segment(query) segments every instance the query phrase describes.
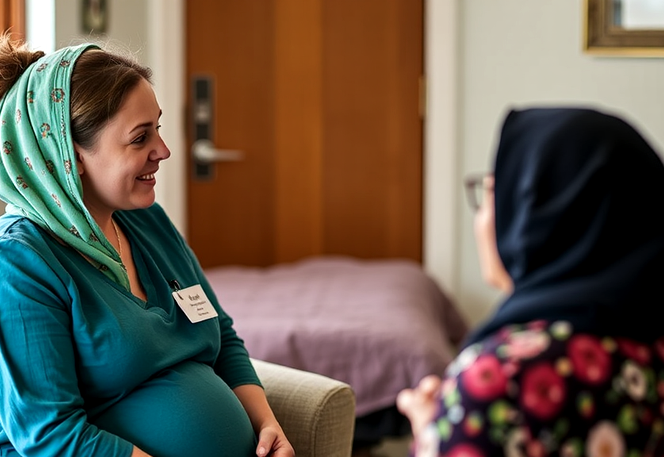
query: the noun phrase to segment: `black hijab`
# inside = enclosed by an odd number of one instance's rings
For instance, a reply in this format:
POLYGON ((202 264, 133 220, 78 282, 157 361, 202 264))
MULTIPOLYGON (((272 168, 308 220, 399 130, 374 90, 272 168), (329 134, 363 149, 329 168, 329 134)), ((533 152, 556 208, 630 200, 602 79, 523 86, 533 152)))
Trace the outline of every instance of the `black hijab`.
POLYGON ((510 112, 504 123, 495 162, 495 211, 497 245, 500 257, 514 284, 513 292, 489 320, 468 337, 466 344, 476 342, 505 325, 541 319, 570 321, 576 330, 605 335, 623 336, 649 342, 664 334, 664 321, 660 320, 664 298, 664 167, 660 158, 636 130, 619 118, 589 109, 559 109, 533 109, 510 112))

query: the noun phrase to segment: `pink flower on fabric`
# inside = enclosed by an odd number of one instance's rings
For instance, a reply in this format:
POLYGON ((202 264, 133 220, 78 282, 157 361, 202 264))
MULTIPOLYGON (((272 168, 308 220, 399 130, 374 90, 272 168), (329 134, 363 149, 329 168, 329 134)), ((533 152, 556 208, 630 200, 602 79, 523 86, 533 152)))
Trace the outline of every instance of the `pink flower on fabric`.
POLYGON ((540 354, 550 346, 550 338, 548 334, 542 331, 534 330, 527 330, 514 333, 508 337, 504 352, 507 357, 515 359, 526 359, 534 357, 540 354))
POLYGON ((468 443, 461 443, 456 445, 446 453, 447 457, 484 457, 485 455, 480 449, 473 445, 468 443))
POLYGON ((651 358, 651 352, 648 346, 644 344, 631 340, 622 338, 617 340, 618 350, 627 357, 634 360, 641 365, 649 365, 651 358))
POLYGON ((527 369, 523 375, 522 382, 521 403, 524 409, 535 417, 544 420, 550 419, 556 415, 562 407, 566 396, 566 391, 565 384, 562 377, 558 374, 552 365, 546 362, 541 362, 527 369))
POLYGON ((472 397, 483 401, 495 399, 506 392, 507 378, 503 371, 499 360, 493 355, 488 354, 481 356, 461 374, 461 381, 467 391, 472 397))
POLYGON ((592 385, 597 385, 607 380, 610 373, 611 365, 610 357, 603 347, 599 339, 591 335, 582 334, 573 336, 568 343, 568 356, 572 364, 574 375, 582 381, 592 385))
POLYGON ((586 443, 586 457, 621 457, 625 455, 625 443, 622 435, 616 425, 608 421, 601 421, 590 430, 588 436, 586 443))

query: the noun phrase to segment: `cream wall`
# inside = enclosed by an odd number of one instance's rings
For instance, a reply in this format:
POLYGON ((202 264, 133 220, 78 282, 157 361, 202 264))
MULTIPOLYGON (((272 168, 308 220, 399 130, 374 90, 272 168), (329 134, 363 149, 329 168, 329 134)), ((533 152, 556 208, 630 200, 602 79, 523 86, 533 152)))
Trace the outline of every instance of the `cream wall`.
MULTIPOLYGON (((146 32, 148 23, 147 4, 145 0, 107 0, 108 21, 107 34, 101 40, 110 44, 125 48, 135 53, 139 59, 144 60, 148 54, 149 48, 149 43, 146 32)), ((89 40, 97 40, 101 38, 83 31, 81 27, 81 0, 55 0, 55 42, 56 48, 89 40)))
MULTIPOLYGON (((466 206, 462 190, 462 178, 466 173, 489 169, 499 123, 509 107, 548 104, 582 104, 609 108, 623 114, 635 123, 659 150, 664 151, 664 90, 664 59, 596 58, 581 53, 583 11, 580 0, 426 0, 426 70, 429 85, 427 118, 425 128, 425 219, 424 223, 425 267, 457 301, 473 324, 487 315, 500 297, 481 282, 472 235, 472 216, 466 206)), ((158 176, 157 198, 181 230, 185 231, 184 192, 184 168, 186 153, 183 148, 183 16, 184 0, 108 0, 111 17, 110 39, 125 44, 155 71, 155 91, 164 111, 162 132, 174 155, 165 162, 158 176)), ((78 0, 57 0, 57 46, 67 44, 71 38, 81 39, 78 29, 78 0)))

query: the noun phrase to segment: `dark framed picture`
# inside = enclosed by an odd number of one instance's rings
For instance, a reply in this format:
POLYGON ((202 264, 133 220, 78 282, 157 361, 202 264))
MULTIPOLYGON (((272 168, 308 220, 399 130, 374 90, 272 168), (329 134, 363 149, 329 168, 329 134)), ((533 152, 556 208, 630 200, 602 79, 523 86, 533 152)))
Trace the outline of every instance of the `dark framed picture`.
POLYGON ((106 33, 108 20, 107 1, 105 0, 82 0, 82 16, 81 27, 84 34, 101 34, 106 33))

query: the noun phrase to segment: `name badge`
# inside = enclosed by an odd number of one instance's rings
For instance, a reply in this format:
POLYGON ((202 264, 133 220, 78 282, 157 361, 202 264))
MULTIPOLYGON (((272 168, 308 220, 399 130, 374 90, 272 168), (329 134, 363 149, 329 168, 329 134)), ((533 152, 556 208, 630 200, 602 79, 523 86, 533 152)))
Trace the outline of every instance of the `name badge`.
POLYGON ((208 299, 200 285, 196 285, 180 290, 175 290, 172 294, 177 303, 191 322, 196 323, 213 318, 218 316, 218 314, 208 299))

